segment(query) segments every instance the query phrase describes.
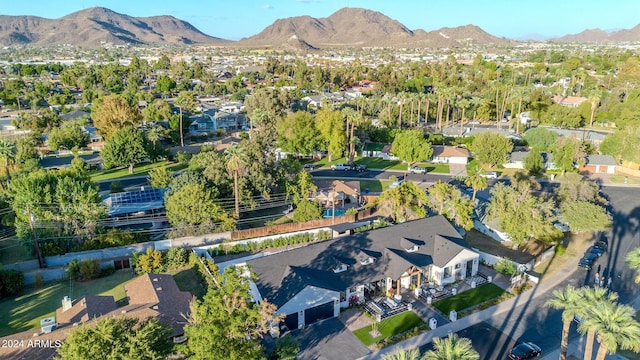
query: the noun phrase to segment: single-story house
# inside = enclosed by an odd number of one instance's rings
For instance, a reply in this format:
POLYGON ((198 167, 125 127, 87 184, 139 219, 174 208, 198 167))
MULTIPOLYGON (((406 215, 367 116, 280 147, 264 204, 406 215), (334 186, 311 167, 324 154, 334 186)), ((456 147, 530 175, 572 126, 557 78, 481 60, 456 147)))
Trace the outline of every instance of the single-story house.
POLYGON ((476 201, 474 221, 474 229, 482 233, 499 242, 507 242, 511 241, 509 234, 508 234, 502 230, 498 221, 494 218, 490 218, 487 213, 489 202, 481 199, 477 197, 476 201))
POLYGON ((465 148, 453 146, 439 145, 432 145, 433 153, 431 161, 435 163, 456 164, 467 164, 470 156, 469 151, 465 148))
POLYGON ((610 155, 586 155, 585 158, 585 164, 580 168, 580 172, 597 173, 601 173, 614 174, 616 169, 617 163, 614 157, 610 155))
POLYGON ((584 102, 587 101, 587 98, 583 97, 568 96, 554 95, 552 98, 553 101, 559 105, 567 107, 575 108, 577 107, 584 102))
POLYGON ((336 205, 344 207, 347 204, 360 204, 360 185, 359 181, 349 181, 335 180, 333 181, 313 181, 317 188, 317 191, 314 198, 324 203, 330 203, 332 200, 336 205))
POLYGON ((398 160, 398 158, 392 154, 391 150, 392 146, 391 144, 375 143, 369 142, 365 142, 362 149, 362 153, 361 153, 363 157, 377 157, 381 158, 385 160, 398 160))
MULTIPOLYGON (((524 169, 524 165, 523 160, 529 155, 530 151, 515 151, 510 154, 508 162, 503 164, 503 168, 520 169, 524 169)), ((555 164, 551 161, 552 157, 552 153, 541 152, 541 156, 542 156, 545 169, 551 170, 556 169, 555 164)))
POLYGON ((546 128, 552 131, 561 136, 571 137, 585 141, 589 141, 598 146, 604 139, 609 133, 603 132, 599 132, 590 130, 576 129, 564 129, 553 127, 546 128))
POLYGON ((266 300, 278 307, 276 313, 285 315, 285 324, 290 329, 298 329, 320 320, 337 316, 341 308, 348 307, 350 303, 361 302, 371 292, 376 291, 397 295, 431 281, 439 286, 478 274, 479 254, 464 241, 453 226, 441 215, 427 218, 313 244, 283 252, 250 260, 236 266, 249 266, 257 276, 255 281, 249 280, 253 299, 258 302, 266 300))

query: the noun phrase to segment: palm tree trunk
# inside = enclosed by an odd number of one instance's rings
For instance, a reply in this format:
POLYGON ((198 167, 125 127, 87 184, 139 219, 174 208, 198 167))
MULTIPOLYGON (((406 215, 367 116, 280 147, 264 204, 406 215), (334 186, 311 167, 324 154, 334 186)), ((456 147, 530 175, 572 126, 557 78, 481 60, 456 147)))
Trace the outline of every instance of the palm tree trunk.
POLYGON ((184 147, 183 128, 183 116, 182 107, 179 107, 180 112, 179 131, 180 137, 181 147, 184 147))
POLYGON ((234 191, 235 209, 236 219, 239 219, 239 196, 238 191, 239 193, 238 186, 238 170, 234 171, 234 191))
POLYGON ((400 101, 399 115, 398 124, 398 129, 402 129, 402 117, 403 105, 403 101, 400 101))
POLYGON ((607 346, 606 346, 603 344, 601 342, 596 356, 596 360, 605 360, 605 359, 607 352, 607 346))
POLYGON ((596 108, 592 106, 591 111, 590 117, 590 121, 589 126, 591 127, 593 126, 593 122, 596 108))
POLYGON ((595 330, 589 330, 587 333, 587 337, 586 341, 584 354, 583 359, 588 360, 592 360, 593 358, 592 354, 593 350, 595 334, 595 330))
POLYGON ((354 154, 354 145, 353 136, 354 138, 353 132, 354 134, 355 121, 352 120, 350 138, 350 144, 349 163, 351 163, 353 162, 354 154))
MULTIPOLYGON (((473 188, 472 201, 473 204, 475 204, 475 201, 477 190, 476 188, 473 188)), ((560 360, 565 360, 561 358, 560 360)))
POLYGON ((562 332, 561 345, 560 351, 559 360, 565 360, 567 355, 570 326, 571 326, 571 321, 564 321, 563 324, 562 332))
POLYGON ((132 163, 130 163, 128 167, 128 172, 129 174, 133 174, 133 172, 134 164, 132 163))
POLYGON ((6 176, 7 190, 10 190, 10 178, 9 161, 7 157, 5 160, 5 168, 6 176))

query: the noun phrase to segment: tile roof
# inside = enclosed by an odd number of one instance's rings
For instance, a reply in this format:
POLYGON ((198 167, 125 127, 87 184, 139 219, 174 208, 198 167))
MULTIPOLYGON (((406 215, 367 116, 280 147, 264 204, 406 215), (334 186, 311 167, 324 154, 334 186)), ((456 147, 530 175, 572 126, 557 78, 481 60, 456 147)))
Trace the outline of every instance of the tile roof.
POLYGON ((453 146, 433 145, 433 158, 440 157, 470 157, 468 149, 453 146))
POLYGON ((256 284, 263 298, 280 307, 307 286, 311 285, 338 291, 352 286, 375 281, 387 276, 396 279, 413 265, 422 267, 431 264, 442 267, 461 251, 465 249, 472 251, 449 222, 443 216, 434 216, 429 218, 418 220, 322 242, 284 252, 247 261, 257 276, 256 284), (413 243, 421 244, 416 252, 407 252, 402 243, 404 238, 413 243), (337 258, 348 266, 346 271, 335 273, 331 270, 335 264, 337 258), (364 253, 375 259, 373 263, 362 265, 360 261, 364 253))

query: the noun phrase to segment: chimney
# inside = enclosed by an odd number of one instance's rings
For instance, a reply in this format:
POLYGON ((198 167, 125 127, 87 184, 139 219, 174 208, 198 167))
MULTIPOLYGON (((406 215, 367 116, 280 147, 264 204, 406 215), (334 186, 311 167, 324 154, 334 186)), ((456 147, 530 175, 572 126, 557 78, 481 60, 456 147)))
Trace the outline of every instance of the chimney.
POLYGON ((62 300, 62 304, 63 312, 71 308, 72 306, 72 302, 69 296, 65 296, 62 300))

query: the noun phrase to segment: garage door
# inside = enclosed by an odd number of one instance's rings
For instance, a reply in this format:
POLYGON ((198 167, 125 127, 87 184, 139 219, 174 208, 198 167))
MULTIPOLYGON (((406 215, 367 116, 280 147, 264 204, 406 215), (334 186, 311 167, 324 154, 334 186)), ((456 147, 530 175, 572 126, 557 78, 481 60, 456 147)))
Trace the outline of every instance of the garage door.
POLYGON ((333 301, 331 301, 324 304, 313 307, 305 310, 305 325, 309 325, 317 321, 333 317, 334 312, 334 308, 333 301))
POLYGON ((298 329, 298 315, 297 313, 293 313, 286 316, 284 320, 284 324, 287 326, 288 330, 294 330, 298 329))

